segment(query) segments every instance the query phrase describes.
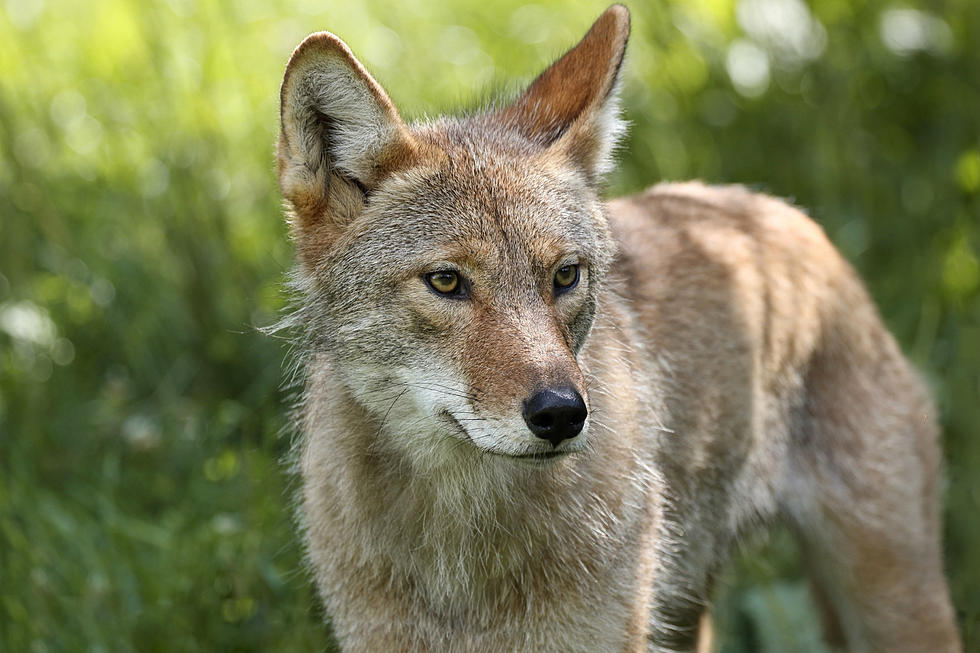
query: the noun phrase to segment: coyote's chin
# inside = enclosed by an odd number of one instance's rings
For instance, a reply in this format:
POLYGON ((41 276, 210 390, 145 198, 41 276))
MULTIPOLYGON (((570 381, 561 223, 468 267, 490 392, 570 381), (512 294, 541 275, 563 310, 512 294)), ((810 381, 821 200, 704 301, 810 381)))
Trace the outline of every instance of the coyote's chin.
POLYGON ((384 91, 339 38, 326 32, 312 34, 293 52, 282 83, 278 171, 297 254, 302 305, 292 321, 303 331, 297 456, 307 551, 334 632, 344 651, 691 651, 707 641, 705 619, 715 578, 739 538, 753 526, 782 520, 798 536, 819 595, 827 597, 826 622, 852 651, 959 651, 941 560, 937 430, 927 393, 884 327, 859 279, 812 221, 786 203, 736 187, 662 184, 634 197, 603 202, 599 192, 624 124, 618 116, 617 81, 629 33, 629 12, 616 4, 601 15, 583 39, 512 100, 470 115, 408 125, 384 91))

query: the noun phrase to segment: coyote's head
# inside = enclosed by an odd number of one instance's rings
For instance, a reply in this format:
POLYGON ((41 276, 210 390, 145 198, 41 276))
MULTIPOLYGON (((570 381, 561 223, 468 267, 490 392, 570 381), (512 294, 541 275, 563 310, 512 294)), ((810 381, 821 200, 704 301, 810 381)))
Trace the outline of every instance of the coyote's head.
POLYGON ((488 464, 539 463, 583 449, 588 434, 589 391, 577 358, 593 325, 599 288, 614 251, 597 191, 622 125, 617 116, 616 80, 629 32, 628 11, 616 4, 601 16, 581 42, 540 75, 513 103, 470 116, 406 126, 385 92, 337 37, 325 32, 311 35, 292 53, 281 89, 281 130, 278 155, 280 186, 291 207, 290 221, 308 297, 306 316, 316 359, 329 365, 336 383, 375 420, 380 446, 395 446, 414 455, 465 451, 487 454, 488 464))

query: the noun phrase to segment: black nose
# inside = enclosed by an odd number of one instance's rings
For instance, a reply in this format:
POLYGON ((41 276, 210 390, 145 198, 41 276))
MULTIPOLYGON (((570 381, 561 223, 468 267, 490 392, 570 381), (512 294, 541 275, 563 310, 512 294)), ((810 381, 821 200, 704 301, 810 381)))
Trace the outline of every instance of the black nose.
POLYGON ((566 386, 553 389, 544 389, 539 391, 524 402, 523 409, 523 416, 529 428, 536 436, 548 440, 555 447, 562 441, 576 436, 583 427, 588 411, 580 393, 566 386))

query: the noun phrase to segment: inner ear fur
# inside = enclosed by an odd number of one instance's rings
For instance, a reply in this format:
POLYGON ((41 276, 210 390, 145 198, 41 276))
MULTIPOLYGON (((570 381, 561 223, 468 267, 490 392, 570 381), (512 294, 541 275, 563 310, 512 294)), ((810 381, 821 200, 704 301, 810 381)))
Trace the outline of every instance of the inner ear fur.
POLYGON ((526 138, 545 147, 556 147, 564 151, 593 181, 612 169, 611 152, 626 127, 618 115, 617 78, 623 59, 630 30, 629 12, 625 6, 616 4, 608 8, 596 21, 581 41, 542 73, 518 99, 499 113, 499 119, 516 129, 526 138))
POLYGON ((277 150, 280 186, 295 215, 293 227, 303 250, 306 241, 329 241, 360 212, 365 198, 387 174, 404 165, 414 156, 416 147, 405 125, 387 94, 364 68, 341 39, 327 32, 310 34, 294 51, 287 65, 280 93, 281 130, 277 150))

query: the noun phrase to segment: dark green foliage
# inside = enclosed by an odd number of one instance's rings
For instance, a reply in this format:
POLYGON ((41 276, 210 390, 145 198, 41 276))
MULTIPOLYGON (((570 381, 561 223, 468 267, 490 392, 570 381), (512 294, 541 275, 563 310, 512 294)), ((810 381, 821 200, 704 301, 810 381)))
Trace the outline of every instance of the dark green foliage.
MULTIPOLYGON (((0 649, 12 651, 297 651, 329 648, 292 520, 282 390, 284 345, 256 331, 274 320, 284 301, 280 286, 292 259, 280 213, 272 154, 277 125, 278 83, 289 52, 308 32, 326 28, 345 38, 411 118, 469 105, 497 80, 528 79, 579 38, 606 3, 471 3, 227 0, 217 3, 110 0, 86 3, 9 0, 0 11, 0 649)), ((948 465, 946 492, 948 569, 968 651, 980 647, 980 72, 980 6, 973 0, 850 3, 788 0, 633 3, 633 32, 623 89, 625 111, 633 126, 611 186, 616 193, 635 191, 655 180, 699 177, 714 182, 739 182, 783 196, 808 209, 864 276, 888 324, 929 379, 942 409, 948 465), (796 16, 772 30, 759 16, 796 16)), ((718 610, 726 651, 818 651, 815 619, 790 539, 779 532, 761 549, 740 558, 724 584, 718 610)))

